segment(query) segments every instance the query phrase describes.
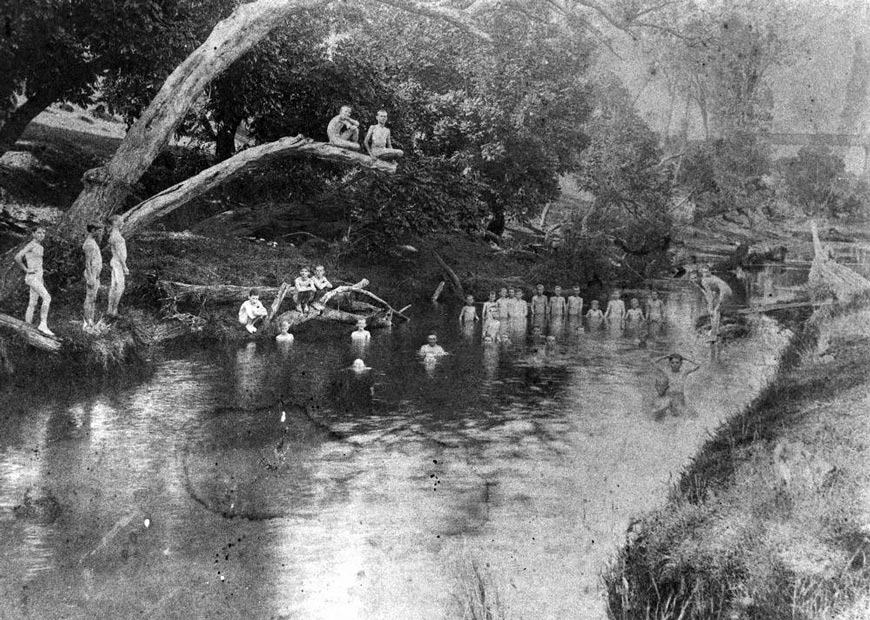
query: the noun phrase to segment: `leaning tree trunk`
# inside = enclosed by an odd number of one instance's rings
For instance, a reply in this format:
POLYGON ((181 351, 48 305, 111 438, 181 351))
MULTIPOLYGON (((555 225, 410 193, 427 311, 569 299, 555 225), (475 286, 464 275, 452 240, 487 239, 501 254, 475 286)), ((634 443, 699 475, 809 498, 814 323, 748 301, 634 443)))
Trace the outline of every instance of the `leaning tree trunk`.
MULTIPOLYGON (((217 24, 204 42, 170 74, 148 107, 130 129, 112 157, 105 165, 86 172, 82 180, 84 188, 57 227, 49 241, 63 246, 66 253, 73 252, 81 239, 87 223, 103 219, 121 208, 131 190, 168 142, 195 101, 212 80, 264 38, 285 19, 295 14, 330 4, 334 0, 257 0, 238 6, 231 15, 217 24)), ((437 4, 412 0, 378 0, 383 4, 447 21, 480 39, 490 40, 490 36, 475 24, 475 15, 489 7, 489 2, 475 2, 465 10, 454 9, 437 4)), ((0 259, 0 300, 5 299, 21 284, 21 272, 12 263, 12 257, 22 246, 7 251, 0 259)))
POLYGON ((331 0, 258 0, 237 7, 230 16, 218 23, 204 42, 172 72, 148 107, 130 129, 112 158, 103 166, 87 172, 83 178, 84 188, 56 232, 67 239, 76 240, 82 236, 86 222, 101 220, 118 209, 130 193, 130 189, 141 177, 168 142, 190 108, 209 82, 268 35, 282 20, 295 13, 327 4, 331 0))

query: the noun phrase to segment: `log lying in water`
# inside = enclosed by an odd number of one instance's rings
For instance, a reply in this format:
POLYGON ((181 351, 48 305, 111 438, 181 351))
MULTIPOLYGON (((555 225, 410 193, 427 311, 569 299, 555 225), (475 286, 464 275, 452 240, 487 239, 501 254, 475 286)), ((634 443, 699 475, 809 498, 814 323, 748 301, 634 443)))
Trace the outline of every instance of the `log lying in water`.
MULTIPOLYGON (((251 289, 256 289, 262 297, 273 297, 277 295, 280 289, 276 287, 240 286, 232 285, 198 285, 166 280, 158 280, 157 285, 167 297, 177 302, 195 302, 200 303, 206 301, 218 304, 231 303, 241 303, 246 300, 251 289)), ((285 293, 295 293, 295 288, 291 287, 285 293)))
MULTIPOLYGON (((387 302, 364 288, 370 284, 366 278, 355 284, 336 287, 324 294, 316 304, 318 310, 323 309, 319 316, 321 320, 336 320, 342 322, 354 322, 359 318, 373 317, 378 314, 389 315, 406 321, 410 318, 401 311, 394 308, 387 302), (328 308, 329 303, 334 305, 343 300, 349 300, 352 309, 359 310, 358 314, 344 312, 335 308, 328 308), (353 300, 353 296, 361 296, 372 301, 362 304, 353 300), (356 317, 351 321, 350 317, 356 317)), ((267 287, 224 285, 198 285, 164 280, 160 280, 157 284, 167 298, 175 302, 201 303, 210 302, 217 304, 240 303, 246 299, 251 289, 256 289, 262 298, 274 297, 269 319, 274 320, 284 296, 295 293, 295 288, 285 283, 280 287, 267 287)), ((303 321, 296 317, 291 320, 291 325, 295 325, 303 321)))

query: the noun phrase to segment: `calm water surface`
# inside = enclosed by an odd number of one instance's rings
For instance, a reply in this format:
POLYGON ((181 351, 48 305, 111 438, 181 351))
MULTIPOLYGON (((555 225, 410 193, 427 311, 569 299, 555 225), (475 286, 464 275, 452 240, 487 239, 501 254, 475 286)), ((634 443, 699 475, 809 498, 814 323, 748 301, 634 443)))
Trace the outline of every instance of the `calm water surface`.
POLYGON ((518 328, 509 344, 482 346, 478 332, 461 332, 452 307, 418 309, 411 324, 376 333, 365 352, 351 347, 348 328, 309 325, 288 348, 266 341, 230 347, 167 350, 146 377, 110 385, 77 387, 76 377, 47 378, 28 392, 10 392, 0 426, 0 533, 6 545, 0 561, 0 616, 7 618, 166 618, 433 619, 455 617, 458 577, 473 559, 488 567, 510 619, 602 618, 605 613, 598 576, 620 542, 632 516, 663 503, 670 482, 719 421, 743 406, 769 377, 786 336, 770 320, 755 319, 750 337, 727 347, 715 363, 693 326, 698 310, 697 294, 689 290, 667 293, 668 323, 642 350, 632 332, 577 334, 573 324, 555 328, 556 347, 535 348, 518 328), (703 363, 686 393, 698 416, 655 420, 651 415, 653 373, 648 360, 675 349, 703 363), (423 364, 414 353, 432 330, 451 354, 432 365, 423 364), (373 369, 359 376, 344 369, 359 356, 373 369), (30 508, 16 512, 29 492, 30 508))

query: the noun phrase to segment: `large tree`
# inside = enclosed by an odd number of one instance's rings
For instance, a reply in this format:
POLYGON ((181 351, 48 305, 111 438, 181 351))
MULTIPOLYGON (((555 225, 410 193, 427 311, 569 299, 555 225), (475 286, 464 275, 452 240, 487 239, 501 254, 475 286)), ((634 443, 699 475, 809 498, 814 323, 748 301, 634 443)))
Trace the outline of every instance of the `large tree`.
MULTIPOLYGON (((70 247, 81 238, 86 222, 102 219, 115 212, 123 205, 133 186, 167 144, 205 88, 228 67, 289 19, 298 18, 307 11, 322 9, 332 3, 328 0, 257 0, 239 6, 227 17, 216 24, 205 41, 172 71, 148 106, 132 125, 114 155, 105 165, 87 172, 83 179, 84 189, 62 219, 53 235, 53 242, 70 247)), ((478 2, 461 11, 440 4, 416 2, 409 0, 383 0, 386 4, 429 17, 435 17, 461 28, 488 42, 490 36, 476 24, 474 16, 483 7, 478 2)), ((14 249, 3 257, 0 298, 8 297, 20 279, 20 272, 10 260, 14 249)))
POLYGON ((194 47, 222 12, 220 5, 199 0, 150 0, 139 2, 118 2, 111 0, 23 0, 6 2, 0 13, 3 27, 0 42, 0 152, 10 149, 32 119, 52 103, 63 101, 86 105, 111 94, 112 80, 122 78, 128 86, 138 84, 144 88, 126 88, 125 100, 134 106, 147 92, 147 86, 165 77, 194 47))

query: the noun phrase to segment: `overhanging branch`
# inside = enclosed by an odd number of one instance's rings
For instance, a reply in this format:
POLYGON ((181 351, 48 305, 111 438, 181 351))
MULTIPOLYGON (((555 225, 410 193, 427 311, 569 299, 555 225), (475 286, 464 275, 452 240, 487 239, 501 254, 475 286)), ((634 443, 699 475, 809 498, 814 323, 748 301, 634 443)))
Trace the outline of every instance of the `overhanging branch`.
POLYGON ((252 167, 282 156, 302 156, 346 163, 390 173, 395 172, 397 164, 376 159, 364 154, 320 142, 315 142, 300 135, 246 149, 184 181, 170 187, 131 208, 124 216, 123 233, 129 236, 156 220, 199 196, 224 183, 252 167))

